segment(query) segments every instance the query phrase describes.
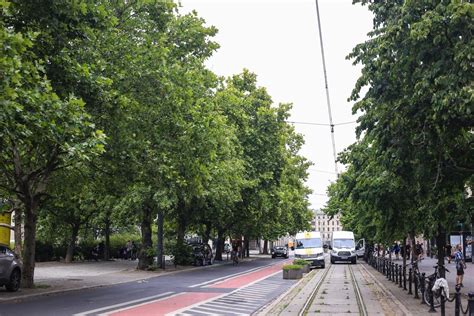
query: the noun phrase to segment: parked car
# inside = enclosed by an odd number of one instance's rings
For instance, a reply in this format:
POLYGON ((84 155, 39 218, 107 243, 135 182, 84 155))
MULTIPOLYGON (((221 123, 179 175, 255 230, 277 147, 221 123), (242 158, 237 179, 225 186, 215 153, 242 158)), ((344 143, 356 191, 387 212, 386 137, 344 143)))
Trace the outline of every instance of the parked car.
POLYGON ((212 250, 209 244, 197 243, 192 243, 194 244, 190 244, 192 251, 193 264, 197 266, 200 265, 202 266, 207 265, 212 265, 213 261, 213 255, 212 250))
POLYGON ((5 286, 7 290, 12 292, 16 291, 20 288, 22 268, 21 263, 16 254, 6 245, 0 244, 0 286, 5 286))
POLYGON ((288 248, 285 246, 276 246, 274 247, 273 247, 271 252, 272 256, 272 258, 281 257, 288 258, 288 248))

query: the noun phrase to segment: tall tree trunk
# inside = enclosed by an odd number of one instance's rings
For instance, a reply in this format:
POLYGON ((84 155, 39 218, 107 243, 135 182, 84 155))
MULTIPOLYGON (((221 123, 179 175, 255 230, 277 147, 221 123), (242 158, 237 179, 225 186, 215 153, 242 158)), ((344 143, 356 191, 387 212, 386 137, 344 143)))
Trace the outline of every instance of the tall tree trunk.
POLYGON ((245 256, 248 257, 249 257, 249 247, 250 243, 249 236, 245 236, 245 256))
POLYGON ((22 283, 22 287, 27 288, 32 288, 34 285, 35 253, 36 241, 36 233, 37 217, 36 210, 39 204, 33 200, 31 196, 25 204, 24 231, 24 242, 22 283))
POLYGON ((205 227, 206 227, 204 232, 203 241, 204 244, 208 243, 211 238, 210 239, 210 235, 212 227, 211 223, 207 222, 209 223, 205 223, 205 227))
POLYGON ((15 252, 20 258, 21 260, 23 257, 23 251, 22 242, 23 238, 22 234, 23 214, 21 210, 17 208, 14 213, 14 224, 15 222, 14 230, 15 248, 15 252))
POLYGON ((410 248, 412 253, 411 254, 411 261, 412 263, 418 259, 416 253, 416 246, 415 235, 414 233, 410 233, 410 236, 411 248, 410 248))
POLYGON ((141 248, 139 254, 138 270, 144 270, 153 264, 153 256, 149 254, 153 248, 152 241, 152 231, 151 227, 152 223, 152 210, 149 205, 145 205, 142 209, 141 232, 141 248))
POLYGON ((403 267, 406 267, 407 263, 406 264, 407 259, 407 255, 406 242, 406 236, 403 240, 403 250, 404 248, 403 257, 403 267))
POLYGON ((264 240, 263 253, 264 254, 268 254, 268 240, 264 240))
POLYGON ((178 202, 178 215, 179 213, 177 220, 177 243, 178 245, 182 245, 184 244, 184 240, 186 228, 186 211, 184 203, 181 199, 178 202))
POLYGON ((223 260, 222 255, 224 248, 224 230, 218 228, 217 233, 217 242, 216 249, 215 260, 221 261, 223 260))
POLYGON ((110 215, 110 211, 108 211, 106 212, 105 223, 105 232, 104 230, 105 237, 104 256, 104 260, 106 261, 110 260, 110 228, 111 224, 110 215))
POLYGON ((446 237, 446 233, 440 223, 438 226, 438 231, 436 239, 437 250, 438 262, 438 266, 440 267, 438 270, 442 278, 445 278, 444 259, 446 255, 445 254, 446 237))
POLYGON ((157 231, 157 262, 158 266, 162 269, 165 269, 164 250, 164 239, 163 241, 164 235, 164 211, 162 210, 158 210, 157 231))
POLYGON ((66 253, 65 260, 66 263, 70 263, 73 261, 73 257, 76 244, 76 242, 80 226, 80 224, 76 223, 75 222, 72 226, 71 234, 70 238, 71 237, 68 245, 66 253))

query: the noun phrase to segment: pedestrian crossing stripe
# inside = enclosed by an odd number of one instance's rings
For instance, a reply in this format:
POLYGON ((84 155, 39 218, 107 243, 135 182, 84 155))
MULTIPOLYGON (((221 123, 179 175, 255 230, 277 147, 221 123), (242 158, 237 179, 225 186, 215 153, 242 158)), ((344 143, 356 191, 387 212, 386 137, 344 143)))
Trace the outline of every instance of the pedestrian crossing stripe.
POLYGON ((293 284, 295 282, 285 282, 289 280, 280 279, 280 275, 274 275, 266 279, 243 288, 241 288, 217 298, 212 299, 176 312, 168 315, 182 316, 191 315, 195 316, 206 315, 250 315, 269 302, 272 298, 277 296, 289 289, 293 284))

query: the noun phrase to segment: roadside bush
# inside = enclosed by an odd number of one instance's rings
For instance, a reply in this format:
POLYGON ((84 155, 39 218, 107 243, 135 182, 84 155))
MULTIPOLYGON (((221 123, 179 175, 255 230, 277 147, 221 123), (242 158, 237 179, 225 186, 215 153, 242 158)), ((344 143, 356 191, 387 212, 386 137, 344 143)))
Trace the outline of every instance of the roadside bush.
POLYGON ((54 256, 54 248, 52 244, 50 243, 44 242, 40 240, 36 240, 35 257, 35 261, 37 262, 52 261, 54 256))
POLYGON ((171 252, 174 257, 174 264, 177 265, 189 265, 193 262, 192 253, 192 249, 189 245, 185 244, 176 244, 172 247, 171 252))
POLYGON ((123 251, 128 241, 128 240, 135 241, 135 244, 138 246, 141 238, 140 235, 131 233, 120 233, 118 234, 114 234, 110 236, 110 256, 113 258, 123 258, 123 253, 120 251, 123 251))
POLYGON ((43 240, 39 239, 36 241, 35 256, 35 261, 38 262, 54 261, 58 261, 65 256, 67 247, 61 244, 57 244, 43 240))
POLYGON ((300 265, 304 266, 305 265, 309 265, 309 264, 306 260, 300 259, 294 259, 293 262, 294 265, 300 265))
POLYGON ((282 270, 288 271, 289 270, 299 270, 301 269, 301 265, 291 264, 287 264, 289 265, 284 265, 282 268, 282 270))

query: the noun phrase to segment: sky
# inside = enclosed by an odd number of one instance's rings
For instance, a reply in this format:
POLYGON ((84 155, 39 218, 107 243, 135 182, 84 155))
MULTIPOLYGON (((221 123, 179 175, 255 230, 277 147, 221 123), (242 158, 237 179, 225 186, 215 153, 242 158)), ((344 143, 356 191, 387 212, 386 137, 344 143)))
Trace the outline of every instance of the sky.
MULTIPOLYGON (((242 72, 245 67, 257 75, 258 85, 266 88, 275 103, 293 103, 290 121, 323 124, 329 124, 329 119, 318 29, 315 0, 181 0, 180 12, 185 13, 195 10, 199 16, 205 19, 207 25, 214 25, 219 31, 215 39, 221 47, 207 62, 208 68, 221 77, 242 72)), ((319 7, 333 123, 336 124, 334 132, 337 152, 340 152, 356 140, 355 127, 356 116, 352 115, 352 103, 347 100, 360 74, 360 66, 354 66, 346 57, 355 45, 368 39, 366 34, 372 29, 372 16, 368 9, 358 4, 352 6, 352 0, 319 0, 319 7)), ((300 153, 314 164, 309 170, 307 185, 313 192, 309 199, 313 209, 323 208, 328 199, 326 195, 327 186, 336 179, 330 129, 328 125, 324 126, 293 123, 297 132, 304 135, 305 144, 300 153)), ((345 167, 338 165, 339 172, 345 167)))

